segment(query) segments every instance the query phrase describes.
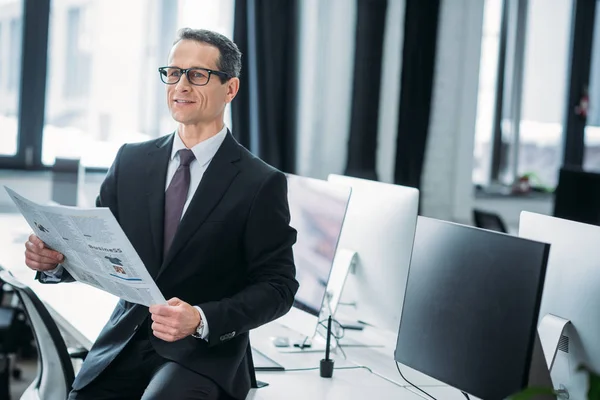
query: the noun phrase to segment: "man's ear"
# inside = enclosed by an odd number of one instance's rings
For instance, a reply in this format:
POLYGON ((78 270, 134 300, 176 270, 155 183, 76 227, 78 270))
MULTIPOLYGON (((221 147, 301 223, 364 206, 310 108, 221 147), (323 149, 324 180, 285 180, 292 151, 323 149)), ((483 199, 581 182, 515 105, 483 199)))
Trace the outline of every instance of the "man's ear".
POLYGON ((240 84, 240 82, 239 78, 235 77, 228 80, 227 85, 227 89, 226 102, 229 103, 234 99, 238 92, 240 84))

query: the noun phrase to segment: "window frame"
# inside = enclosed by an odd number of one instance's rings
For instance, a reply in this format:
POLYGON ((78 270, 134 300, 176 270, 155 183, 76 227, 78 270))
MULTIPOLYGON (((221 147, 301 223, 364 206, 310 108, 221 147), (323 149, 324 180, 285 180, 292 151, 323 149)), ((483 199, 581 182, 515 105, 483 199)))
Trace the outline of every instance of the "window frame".
MULTIPOLYGON (((18 95, 17 118, 17 149, 15 155, 0 155, 0 169, 51 171, 52 166, 43 164, 42 158, 43 134, 45 122, 45 112, 47 88, 49 29, 52 0, 21 0, 22 14, 21 58, 19 80, 17 91, 18 95)), ((166 12, 159 13, 159 26, 165 31, 174 31, 176 24, 176 8, 172 7, 171 1, 163 0, 159 4, 161 9, 166 12)), ((107 173, 108 168, 86 167, 85 172, 107 173)), ((161 44, 170 46, 172 39, 160 34, 161 44)), ((153 107, 157 110, 164 106, 158 98, 153 107)), ((155 85, 163 87, 159 80, 155 85)))
MULTIPOLYGON (((529 0, 503 0, 496 84, 491 148, 490 167, 488 178, 489 186, 506 186, 502 178, 503 168, 510 168, 512 182, 518 178, 519 127, 522 96, 522 81, 528 10, 529 0), (511 142, 503 141, 501 125, 507 107, 509 107, 509 117, 515 133, 511 142), (507 83, 506 68, 511 68, 516 72, 507 83), (509 154, 506 147, 512 147, 513 153, 509 154), (514 34, 513 43, 509 41, 514 34)), ((571 21, 571 32, 567 81, 567 96, 564 115, 562 144, 562 166, 582 168, 584 163, 586 119, 576 114, 575 109, 584 93, 584 88, 589 87, 596 8, 596 1, 591 2, 574 0, 571 21)))

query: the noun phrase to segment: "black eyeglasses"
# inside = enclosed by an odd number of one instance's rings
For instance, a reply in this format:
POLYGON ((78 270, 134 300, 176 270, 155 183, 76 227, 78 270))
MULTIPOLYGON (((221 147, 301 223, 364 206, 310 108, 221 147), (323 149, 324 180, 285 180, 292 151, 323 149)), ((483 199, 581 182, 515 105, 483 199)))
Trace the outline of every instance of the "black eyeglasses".
POLYGON ((166 84, 177 84, 185 73, 190 83, 197 86, 203 86, 209 83, 211 75, 216 75, 227 80, 231 78, 230 74, 220 71, 212 70, 204 68, 192 68, 184 69, 176 67, 160 67, 158 69, 162 82, 166 84))

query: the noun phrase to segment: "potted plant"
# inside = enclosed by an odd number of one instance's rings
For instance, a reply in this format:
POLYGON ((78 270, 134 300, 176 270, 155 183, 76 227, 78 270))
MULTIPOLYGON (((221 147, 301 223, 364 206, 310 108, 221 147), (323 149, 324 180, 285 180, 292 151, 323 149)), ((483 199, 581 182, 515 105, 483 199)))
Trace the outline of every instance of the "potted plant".
MULTIPOLYGON (((591 371, 585 366, 580 366, 579 369, 587 372, 589 377, 589 385, 587 397, 587 400, 600 400, 600 375, 597 374, 591 371)), ((555 394, 553 390, 548 388, 544 388, 530 387, 517 394, 512 396, 509 400, 528 400, 532 398, 537 395, 551 395, 555 394)))

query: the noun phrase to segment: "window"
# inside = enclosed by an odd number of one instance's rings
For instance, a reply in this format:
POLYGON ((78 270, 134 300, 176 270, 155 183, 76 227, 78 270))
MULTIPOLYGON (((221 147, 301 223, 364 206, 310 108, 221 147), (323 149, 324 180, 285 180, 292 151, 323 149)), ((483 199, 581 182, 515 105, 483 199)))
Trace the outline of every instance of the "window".
POLYGON ((562 161, 563 126, 565 116, 570 55, 571 30, 574 0, 554 0, 551 5, 545 0, 487 0, 485 10, 476 134, 475 139, 473 180, 475 184, 509 186, 525 175, 529 176, 532 185, 552 188, 556 185, 557 173, 562 161))
POLYGON ((18 118, 19 92, 21 69, 22 25, 22 0, 0 0, 0 156, 14 156, 17 152, 18 118))
POLYGON ((490 175, 493 125, 497 75, 498 71, 498 61, 502 11, 502 0, 487 0, 485 4, 482 37, 478 97, 474 152, 473 182, 479 184, 488 184, 490 175))
POLYGON ((529 0, 527 23, 520 126, 518 145, 518 161, 512 171, 516 170, 517 176, 534 173, 534 182, 547 187, 555 187, 562 158, 563 127, 565 116, 570 55, 571 22, 573 13, 573 0, 554 0, 551 5, 545 0, 529 0))
POLYGON ((85 7, 73 7, 67 10, 67 20, 66 53, 65 68, 68 79, 65 80, 64 91, 64 97, 70 99, 75 99, 84 97, 89 95, 89 82, 86 78, 90 76, 91 66, 89 62, 90 58, 89 36, 84 30, 82 23, 82 16, 85 12, 85 7))
POLYGON ((163 1, 141 0, 133 1, 111 0, 53 0, 51 4, 45 125, 43 135, 42 162, 47 165, 53 164, 56 157, 79 158, 85 167, 107 168, 112 162, 119 147, 126 142, 137 142, 155 138, 173 131, 175 124, 169 115, 164 96, 164 86, 159 79, 157 67, 164 64, 178 28, 186 26, 217 30, 231 38, 233 30, 233 0, 220 1, 196 0, 163 1))

